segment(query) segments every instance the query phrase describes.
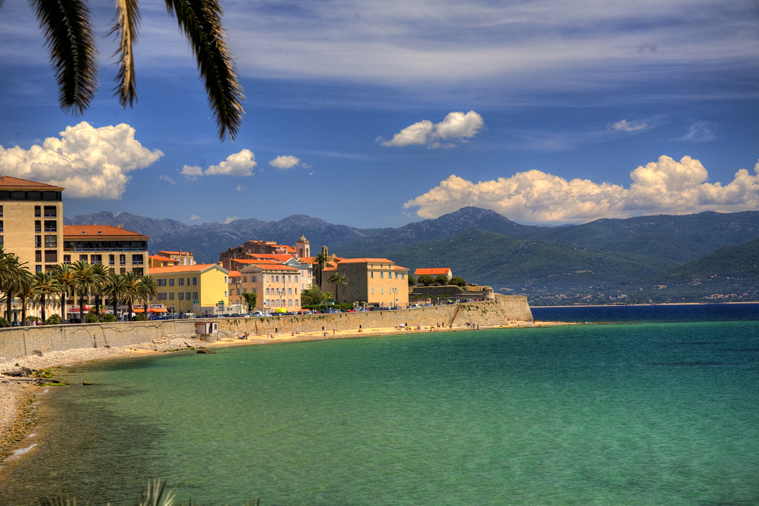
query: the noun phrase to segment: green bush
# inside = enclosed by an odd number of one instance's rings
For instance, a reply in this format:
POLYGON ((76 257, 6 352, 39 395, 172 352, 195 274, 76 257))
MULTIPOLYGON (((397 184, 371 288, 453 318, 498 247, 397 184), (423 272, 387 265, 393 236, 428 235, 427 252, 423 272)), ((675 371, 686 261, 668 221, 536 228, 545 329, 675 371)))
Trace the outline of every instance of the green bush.
POLYGON ((133 317, 133 321, 145 321, 145 315, 143 314, 137 314, 133 317))
POLYGON ((428 286, 434 283, 436 281, 429 275, 422 275, 417 278, 417 283, 420 283, 424 285, 424 286, 428 286))
POLYGON ((55 314, 54 314, 49 317, 45 323, 47 325, 56 325, 61 323, 61 319, 59 315, 55 314))
POLYGON ((92 313, 86 313, 84 317, 84 322, 87 323, 96 323, 99 321, 97 315, 96 315, 92 313))
POLYGON ((0 327, 9 327, 10 325, 10 324, 5 318, 1 317, 0 318, 0 327))
POLYGON ((105 322, 114 322, 118 321, 117 317, 114 315, 109 313, 104 315, 103 314, 102 321, 105 322))
POLYGON ((453 285, 457 285, 461 287, 465 287, 467 285, 465 280, 462 277, 458 276, 453 276, 449 282, 449 284, 453 285))

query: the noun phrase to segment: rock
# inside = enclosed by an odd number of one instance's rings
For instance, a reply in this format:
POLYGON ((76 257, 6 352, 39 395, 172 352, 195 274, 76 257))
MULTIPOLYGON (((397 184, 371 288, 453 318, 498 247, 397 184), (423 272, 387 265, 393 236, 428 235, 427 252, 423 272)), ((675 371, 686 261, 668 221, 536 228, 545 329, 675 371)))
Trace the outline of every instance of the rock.
POLYGON ((43 356, 43 353, 39 350, 33 350, 32 352, 32 356, 33 355, 41 357, 43 356))
POLYGON ((103 348, 108 349, 110 349, 110 345, 107 344, 103 346, 103 348))
POLYGON ((21 367, 22 376, 25 377, 29 377, 33 375, 32 370, 28 368, 24 367, 21 367))
POLYGON ((198 349, 197 352, 199 354, 215 354, 215 352, 205 349, 198 349))

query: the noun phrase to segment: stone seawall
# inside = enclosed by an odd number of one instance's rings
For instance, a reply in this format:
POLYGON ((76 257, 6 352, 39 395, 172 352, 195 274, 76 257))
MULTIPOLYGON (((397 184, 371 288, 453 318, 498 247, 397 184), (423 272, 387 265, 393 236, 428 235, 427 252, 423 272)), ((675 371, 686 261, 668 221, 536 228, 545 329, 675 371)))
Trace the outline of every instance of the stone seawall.
MULTIPOLYGON (((532 316, 526 297, 496 295, 496 300, 391 311, 380 311, 258 318, 224 318, 202 321, 219 321, 220 337, 234 337, 245 332, 256 334, 308 332, 396 327, 402 324, 409 326, 431 326, 439 324, 449 327, 496 326, 505 324, 507 320, 532 321, 532 316)), ((51 351, 62 351, 74 348, 115 347, 156 341, 163 338, 195 338, 195 320, 162 320, 160 321, 57 325, 34 327, 26 327, 0 330, 0 360, 29 355, 36 349, 44 353, 51 351)))

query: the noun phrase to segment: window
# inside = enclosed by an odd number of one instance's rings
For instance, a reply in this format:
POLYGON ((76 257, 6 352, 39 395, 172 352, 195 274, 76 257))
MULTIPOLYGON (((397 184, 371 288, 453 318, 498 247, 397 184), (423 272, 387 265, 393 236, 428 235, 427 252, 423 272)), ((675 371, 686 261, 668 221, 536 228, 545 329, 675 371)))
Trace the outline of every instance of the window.
POLYGON ((265 291, 265 295, 269 295, 269 288, 266 288, 265 291))
POLYGON ((247 283, 247 276, 243 276, 242 278, 242 282, 245 283, 247 283))
POLYGON ((372 270, 370 273, 370 278, 374 278, 374 273, 372 270))
POLYGON ((41 263, 42 261, 42 252, 39 250, 38 249, 35 253, 35 261, 41 263))
POLYGON ((371 294, 372 294, 376 293, 374 291, 374 287, 372 287, 371 290, 371 294))
POLYGON ((133 265, 143 265, 143 255, 132 255, 132 261, 133 265))
POLYGON ((57 221, 51 221, 45 221, 45 231, 48 232, 56 232, 57 230, 57 221))
POLYGON ((297 284, 298 280, 298 276, 296 276, 298 275, 294 276, 294 282, 296 282, 297 284))
POLYGON ((35 206, 34 209, 34 216, 37 217, 41 217, 41 206, 35 206))
POLYGON ((36 272, 38 273, 42 272, 42 266, 40 265, 36 265, 36 272))
POLYGON ((384 278, 384 272, 380 272, 380 277, 381 279, 384 278))
POLYGON ((252 275, 254 276, 251 276, 251 282, 254 283, 255 283, 257 278, 256 275, 252 275))
POLYGON ((39 220, 36 220, 35 223, 35 232, 40 232, 42 231, 42 227, 41 223, 43 223, 39 220))
POLYGON ((290 282, 291 282, 292 278, 292 276, 290 275, 287 276, 287 281, 290 282))
POLYGON ((279 276, 277 276, 279 275, 275 276, 275 282, 279 282, 279 276))
POLYGON ((193 298, 194 300, 198 300, 199 299, 198 294, 198 292, 193 292, 193 298))
POLYGON ((126 255, 124 254, 120 254, 120 265, 125 265, 126 263, 126 255))
POLYGON ((174 292, 169 292, 169 300, 174 300, 174 292))
POLYGON ((111 254, 110 256, 109 254, 109 265, 114 265, 115 263, 115 255, 111 254))
POLYGON ((35 236, 35 248, 41 248, 42 246, 42 236, 35 236))
MULTIPOLYGON (((55 206, 45 206, 44 209, 44 216, 47 217, 57 217, 57 210, 55 206)), ((38 207, 40 206, 36 206, 36 208, 38 207)))
POLYGON ((0 220, 0 232, 2 232, 4 227, 3 226, 3 222, 4 221, 0 220))
POLYGON ((64 255, 63 258, 63 263, 66 264, 70 264, 71 262, 71 255, 64 255))
POLYGON ((11 194, 11 199, 14 200, 26 200, 26 192, 22 191, 12 191, 11 194))
POLYGON ((178 294, 178 298, 179 300, 183 300, 184 298, 184 294, 183 292, 179 292, 178 294))
POLYGON ((395 275, 395 279, 398 279, 399 277, 399 273, 396 272, 395 275))
POLYGON ((91 264, 101 264, 102 262, 102 255, 97 254, 93 254, 92 256, 91 254, 91 264))
MULTIPOLYGON (((193 286, 197 285, 197 277, 193 277, 192 280, 192 282, 193 286)), ((193 297, 196 299, 197 299, 197 297, 193 297)))
POLYGON ((125 267, 121 267, 120 270, 120 274, 124 274, 126 273, 126 269, 125 267))
POLYGON ((0 205, 0 217, 4 216, 3 215, 3 207, 4 206, 0 205))
POLYGON ((298 289, 296 286, 295 291, 295 295, 299 294, 298 293, 298 289))
POLYGON ((178 284, 179 286, 183 286, 184 284, 184 278, 178 278, 178 284))
MULTIPOLYGON (((109 268, 109 275, 115 275, 115 269, 113 268, 109 268)), ((65 261, 64 263, 66 263, 65 261)))
POLYGON ((189 300, 191 299, 191 294, 190 292, 186 292, 185 295, 186 299, 189 300))
POLYGON ((224 297, 227 297, 227 290, 224 290, 224 297))
POLYGON ((381 294, 384 294, 384 287, 381 287, 381 294))
POLYGON ((174 279, 172 278, 171 277, 168 281, 168 285, 170 286, 174 286, 174 279))
POLYGON ((187 286, 191 286, 190 285, 191 280, 190 277, 187 277, 186 280, 187 284, 186 282, 187 286))
POLYGON ((405 273, 401 273, 401 278, 399 279, 405 279, 405 273))
POLYGON ((228 283, 228 279, 226 275, 224 277, 224 283, 228 283))
POLYGON ((133 273, 138 276, 142 276, 143 274, 143 268, 135 267, 132 270, 133 273))

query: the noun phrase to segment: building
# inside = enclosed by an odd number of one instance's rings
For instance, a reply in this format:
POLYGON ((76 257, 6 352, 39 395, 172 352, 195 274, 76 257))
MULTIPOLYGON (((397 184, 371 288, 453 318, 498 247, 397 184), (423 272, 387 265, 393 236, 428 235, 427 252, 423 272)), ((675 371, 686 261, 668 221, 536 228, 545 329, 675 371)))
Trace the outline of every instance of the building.
POLYGON ((329 263, 322 271, 321 290, 334 292, 336 302, 383 307, 400 307, 404 308, 408 306, 408 283, 407 276, 409 269, 395 265, 391 260, 384 258, 359 258, 349 259, 345 258, 329 263), (347 284, 336 286, 327 280, 336 272, 343 274, 348 280, 347 284))
POLYGON ((421 268, 415 270, 414 274, 415 276, 430 275, 433 279, 440 275, 445 275, 450 281, 453 276, 450 268, 421 268))
POLYGON ((151 269, 163 267, 168 267, 178 265, 178 261, 172 258, 160 255, 149 255, 148 260, 150 270, 151 269))
POLYGON ((222 314, 229 306, 228 289, 228 281, 229 271, 216 264, 195 264, 191 265, 179 265, 153 269, 150 274, 155 279, 158 286, 158 297, 149 299, 164 305, 169 312, 176 313, 213 314, 222 314))
POLYGON ((299 311, 301 307, 301 291, 300 270, 296 267, 286 265, 261 262, 249 264, 241 270, 240 297, 244 293, 257 293, 256 309, 269 312, 273 312, 278 309, 288 311, 299 311))
POLYGON ((62 187, 55 186, 8 176, 0 176, 0 244, 6 253, 14 253, 19 259, 33 273, 51 270, 62 261, 64 240, 63 235, 62 187))
POLYGON ((68 264, 83 260, 91 264, 102 264, 109 268, 110 274, 123 274, 127 272, 133 272, 139 276, 149 274, 148 259, 148 236, 124 229, 120 226, 115 227, 107 225, 68 225, 63 227, 63 263, 68 264))
POLYGON ((257 255, 286 256, 291 258, 306 257, 310 256, 310 243, 302 234, 294 246, 282 245, 272 241, 247 241, 241 246, 230 248, 219 255, 221 264, 227 269, 232 270, 235 268, 230 261, 237 259, 250 259, 257 255))
POLYGON ((296 255, 298 258, 307 257, 311 257, 310 250, 310 242, 306 239, 303 233, 298 240, 295 245, 296 255))
POLYGON ((194 260, 194 256, 192 252, 183 251, 159 251, 158 256, 170 258, 176 261, 178 265, 191 265, 195 264, 194 260))

